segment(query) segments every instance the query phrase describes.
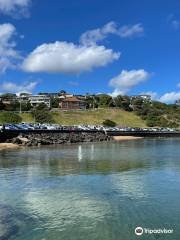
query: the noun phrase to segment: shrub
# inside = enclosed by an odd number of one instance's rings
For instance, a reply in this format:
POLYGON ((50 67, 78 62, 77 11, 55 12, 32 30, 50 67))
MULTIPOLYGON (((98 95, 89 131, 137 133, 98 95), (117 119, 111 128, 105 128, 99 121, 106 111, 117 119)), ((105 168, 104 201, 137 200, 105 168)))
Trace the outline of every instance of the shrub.
POLYGON ((117 125, 114 121, 107 119, 104 121, 103 122, 103 126, 111 127, 115 127, 117 125))
POLYGON ((0 119, 1 123, 19 123, 23 120, 22 119, 18 114, 11 112, 2 112, 0 115, 0 119))
POLYGON ((34 110, 32 114, 35 119, 36 122, 41 123, 53 123, 54 121, 52 116, 49 111, 43 110, 34 110))
POLYGON ((39 105, 35 107, 35 112, 36 110, 38 111, 45 110, 43 111, 48 110, 48 108, 46 104, 44 103, 40 103, 39 105))

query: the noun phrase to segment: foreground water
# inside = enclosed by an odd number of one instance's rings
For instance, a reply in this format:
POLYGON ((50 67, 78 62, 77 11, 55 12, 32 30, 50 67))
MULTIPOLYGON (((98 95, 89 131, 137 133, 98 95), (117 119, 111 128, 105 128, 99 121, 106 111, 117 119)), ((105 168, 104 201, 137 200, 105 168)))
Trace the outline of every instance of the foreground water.
POLYGON ((0 240, 99 240, 118 240, 147 239, 165 239, 180 240, 180 139, 150 139, 112 143, 102 143, 75 145, 52 147, 30 148, 0 152, 0 240), (149 228, 163 228, 174 229, 173 234, 161 235, 144 235, 138 238, 134 233, 134 229, 138 226, 149 228))

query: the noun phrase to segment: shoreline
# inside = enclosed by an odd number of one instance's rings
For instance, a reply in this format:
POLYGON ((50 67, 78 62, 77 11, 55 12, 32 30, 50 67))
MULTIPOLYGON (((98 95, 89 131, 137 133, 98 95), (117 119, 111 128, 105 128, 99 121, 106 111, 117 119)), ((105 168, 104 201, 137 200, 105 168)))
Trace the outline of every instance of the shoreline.
POLYGON ((134 140, 143 139, 144 137, 130 136, 113 136, 113 139, 116 141, 130 140, 134 140))
POLYGON ((29 134, 22 133, 17 136, 10 138, 5 141, 7 143, 15 144, 19 146, 28 146, 26 147, 35 146, 48 145, 67 144, 74 143, 91 142, 95 142, 110 141, 114 139, 110 136, 106 135, 105 133, 99 132, 91 133, 67 132, 61 133, 63 132, 49 133, 45 132, 47 133, 27 133, 29 134))
POLYGON ((17 144, 11 143, 0 143, 0 151, 3 150, 13 149, 17 149, 21 147, 17 144))

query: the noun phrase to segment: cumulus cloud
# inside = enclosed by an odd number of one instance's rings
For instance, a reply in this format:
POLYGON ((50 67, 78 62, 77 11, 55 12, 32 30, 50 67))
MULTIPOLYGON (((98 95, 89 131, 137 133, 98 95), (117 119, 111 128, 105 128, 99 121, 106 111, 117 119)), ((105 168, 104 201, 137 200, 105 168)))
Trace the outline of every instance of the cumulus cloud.
POLYGON ((9 23, 4 23, 6 24, 0 24, 0 71, 1 73, 5 72, 7 68, 13 68, 14 66, 14 61, 20 58, 19 54, 18 53, 15 49, 16 44, 15 43, 12 39, 15 34, 16 34, 16 30, 14 26, 13 25, 9 23))
POLYGON ((180 99, 180 92, 167 92, 169 93, 165 93, 165 94, 161 96, 159 100, 162 102, 172 103, 175 102, 175 101, 180 99))
POLYGON ((116 96, 120 94, 123 95, 127 93, 129 91, 134 87, 138 85, 146 80, 150 77, 150 74, 143 69, 138 69, 140 70, 132 70, 128 71, 126 70, 122 70, 122 72, 117 76, 113 78, 109 81, 109 85, 114 88, 114 90, 112 94, 112 96, 116 96))
POLYGON ((31 0, 0 0, 0 12, 4 14, 17 17, 18 16, 28 16, 28 10, 31 3, 31 0))
POLYGON ((114 34, 124 38, 130 37, 138 35, 144 31, 144 30, 141 24, 138 24, 130 26, 124 26, 119 29, 115 22, 111 21, 106 24, 101 28, 99 28, 87 31, 81 35, 79 40, 79 44, 57 41, 54 43, 45 43, 41 45, 36 48, 25 58, 21 68, 25 71, 30 72, 36 72, 59 73, 79 73, 92 70, 93 68, 105 66, 115 60, 119 59, 120 55, 120 52, 115 52, 111 49, 109 49, 102 45, 97 44, 106 38, 110 34, 114 34))
POLYGON ((62 42, 57 41, 56 43, 43 44, 39 46, 31 53, 29 55, 24 61, 22 65, 22 70, 30 72, 37 72, 60 73, 79 73, 84 71, 88 71, 96 67, 101 67, 106 65, 120 58, 120 53, 115 52, 111 49, 107 49, 103 46, 99 46, 95 45, 92 46, 76 45, 72 43, 62 42))
POLYGON ((5 82, 1 84, 0 85, 0 90, 3 91, 11 92, 15 93, 19 93, 23 92, 30 93, 35 89, 38 83, 38 82, 33 81, 35 82, 25 82, 21 84, 20 85, 15 83, 9 82, 5 82))
POLYGON ((92 29, 94 30, 89 30, 82 34, 80 38, 80 43, 84 45, 91 45, 96 44, 101 41, 108 37, 109 34, 112 34, 120 36, 122 38, 127 38, 140 35, 141 34, 144 32, 144 28, 143 28, 142 24, 129 25, 125 25, 119 28, 117 24, 115 22, 111 21, 103 26, 102 28, 92 29))
POLYGON ((150 95, 153 100, 155 100, 166 103, 174 103, 175 101, 180 99, 180 92, 176 92, 174 91, 166 93, 162 94, 164 95, 158 96, 160 95, 156 92, 150 91, 146 91, 148 92, 143 92, 140 94, 150 95))

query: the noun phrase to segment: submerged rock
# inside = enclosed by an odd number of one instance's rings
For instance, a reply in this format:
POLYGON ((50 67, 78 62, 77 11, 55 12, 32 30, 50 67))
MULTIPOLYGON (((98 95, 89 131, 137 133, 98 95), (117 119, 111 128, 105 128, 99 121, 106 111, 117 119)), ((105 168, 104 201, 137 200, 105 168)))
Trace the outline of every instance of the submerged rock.
POLYGON ((11 238, 19 235, 28 228, 29 224, 34 225, 36 224, 36 220, 35 220, 19 210, 16 209, 8 205, 0 204, 0 240, 7 240, 11 239, 11 238))

